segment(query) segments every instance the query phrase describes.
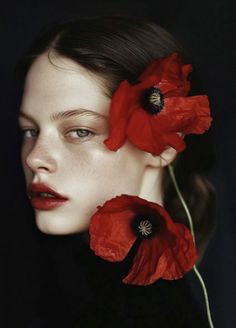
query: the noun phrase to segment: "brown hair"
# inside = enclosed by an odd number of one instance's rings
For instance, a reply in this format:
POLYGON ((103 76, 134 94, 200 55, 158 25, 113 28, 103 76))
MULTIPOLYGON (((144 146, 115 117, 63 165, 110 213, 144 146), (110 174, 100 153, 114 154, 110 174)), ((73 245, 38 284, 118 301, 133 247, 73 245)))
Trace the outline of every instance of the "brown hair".
MULTIPOLYGON (((92 17, 74 19, 70 21, 57 24, 41 33, 35 40, 28 52, 19 63, 16 70, 23 83, 28 70, 35 59, 44 52, 53 50, 57 54, 71 59, 100 77, 107 94, 110 98, 122 80, 134 81, 151 61, 158 58, 167 56, 174 52, 178 52, 185 63, 189 62, 188 57, 180 44, 164 29, 153 22, 120 17, 92 17)), ((213 164, 214 155, 209 132, 199 136, 186 136, 187 149, 178 155, 174 163, 176 177, 183 195, 193 217, 196 236, 196 241, 200 251, 204 250, 214 226, 214 189, 206 177, 206 172, 213 164)), ((164 204, 174 220, 188 224, 185 212, 175 191, 166 168, 163 179, 164 204)), ((192 77, 192 95, 196 92, 196 85, 192 77)))

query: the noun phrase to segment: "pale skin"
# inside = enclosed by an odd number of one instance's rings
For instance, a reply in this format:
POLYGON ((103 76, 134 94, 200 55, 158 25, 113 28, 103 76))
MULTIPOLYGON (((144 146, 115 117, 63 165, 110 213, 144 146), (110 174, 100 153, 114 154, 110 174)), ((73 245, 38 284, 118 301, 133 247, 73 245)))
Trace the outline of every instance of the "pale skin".
POLYGON ((83 232, 88 230, 90 219, 96 208, 107 200, 122 194, 136 195, 147 200, 163 204, 163 197, 161 188, 162 168, 172 162, 176 155, 176 151, 169 147, 159 156, 154 156, 135 147, 128 141, 116 152, 110 150, 103 144, 109 133, 108 117, 111 99, 106 96, 100 79, 94 74, 88 72, 72 60, 58 56, 53 57, 53 64, 49 61, 47 52, 39 56, 32 65, 27 75, 20 111, 19 122, 24 134, 22 149, 22 162, 27 186, 31 183, 37 182, 44 183, 59 193, 64 195, 69 199, 64 205, 52 210, 35 210, 36 226, 43 232, 49 234, 70 234, 83 232))

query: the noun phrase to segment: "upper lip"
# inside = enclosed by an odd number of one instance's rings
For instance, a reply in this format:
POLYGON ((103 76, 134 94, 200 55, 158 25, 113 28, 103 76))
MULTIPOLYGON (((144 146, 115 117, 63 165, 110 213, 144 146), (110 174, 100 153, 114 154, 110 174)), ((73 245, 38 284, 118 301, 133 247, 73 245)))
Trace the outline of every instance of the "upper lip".
POLYGON ((53 195, 55 198, 63 200, 67 200, 68 198, 60 194, 54 190, 50 187, 43 183, 31 183, 28 188, 28 193, 31 198, 33 197, 37 197, 39 193, 47 193, 53 195))

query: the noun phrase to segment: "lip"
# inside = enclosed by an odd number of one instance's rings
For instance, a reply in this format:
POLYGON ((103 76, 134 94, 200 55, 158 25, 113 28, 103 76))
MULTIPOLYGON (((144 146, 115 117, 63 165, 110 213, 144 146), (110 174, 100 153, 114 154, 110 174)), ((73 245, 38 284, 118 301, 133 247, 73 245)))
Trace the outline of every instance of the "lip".
POLYGON ((63 195, 60 194, 50 187, 45 184, 41 183, 33 183, 29 185, 28 192, 29 197, 32 205, 35 209, 42 210, 52 210, 62 205, 69 199, 63 195), (53 197, 44 197, 40 196, 40 193, 47 193, 55 197, 51 198, 53 197))

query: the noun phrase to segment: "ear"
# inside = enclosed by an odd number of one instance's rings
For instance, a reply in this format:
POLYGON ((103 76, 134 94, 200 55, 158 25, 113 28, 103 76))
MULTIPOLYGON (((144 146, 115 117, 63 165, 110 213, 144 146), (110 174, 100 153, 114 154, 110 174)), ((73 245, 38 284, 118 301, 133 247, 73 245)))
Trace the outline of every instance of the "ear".
MULTIPOLYGON (((158 168, 159 167, 164 167, 168 165, 173 162, 177 155, 177 151, 172 147, 168 146, 159 156, 157 156, 149 154, 149 161, 148 165, 152 167, 158 168)), ((184 138, 184 134, 181 132, 177 132, 177 134, 183 138, 184 138)))
MULTIPOLYGON (((177 152, 173 147, 169 146, 159 155, 160 159, 160 167, 164 167, 168 165, 173 162, 177 155, 177 152)), ((177 132, 178 135, 182 138, 184 138, 185 134, 181 132, 177 132)))
POLYGON ((173 148, 172 147, 168 147, 158 156, 153 155, 149 153, 148 156, 148 166, 151 167, 156 168, 160 168, 168 165, 175 159, 177 155, 177 151, 173 148))
POLYGON ((163 167, 168 165, 173 162, 177 155, 177 151, 173 148, 171 147, 169 147, 166 149, 159 155, 160 159, 160 166, 163 167))

